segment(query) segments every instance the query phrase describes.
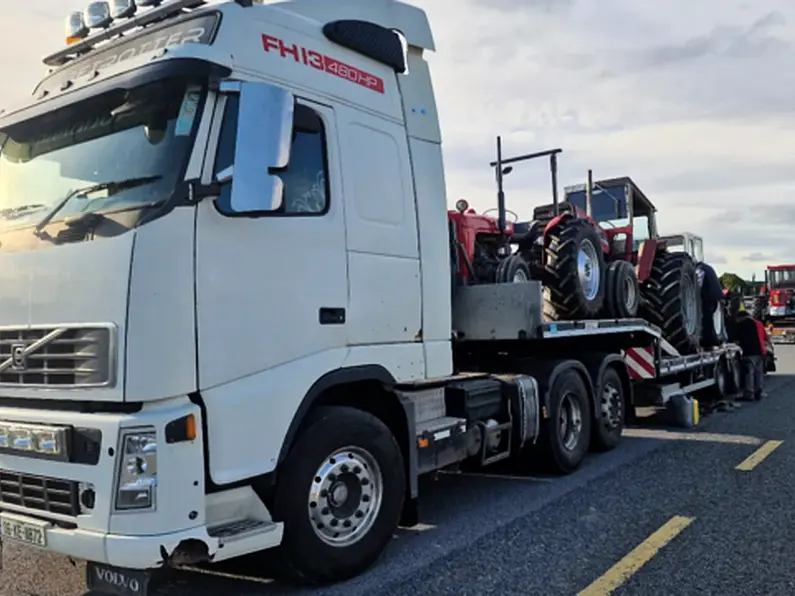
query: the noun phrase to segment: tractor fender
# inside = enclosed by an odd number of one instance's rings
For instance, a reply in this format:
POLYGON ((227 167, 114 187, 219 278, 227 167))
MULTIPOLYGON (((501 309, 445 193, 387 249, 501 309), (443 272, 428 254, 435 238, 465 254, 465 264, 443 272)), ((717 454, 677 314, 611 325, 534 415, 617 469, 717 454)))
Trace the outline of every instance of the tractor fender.
POLYGON ((649 279, 655 258, 659 247, 665 244, 656 239, 651 238, 643 241, 640 246, 638 252, 638 256, 636 270, 638 282, 642 284, 649 279))

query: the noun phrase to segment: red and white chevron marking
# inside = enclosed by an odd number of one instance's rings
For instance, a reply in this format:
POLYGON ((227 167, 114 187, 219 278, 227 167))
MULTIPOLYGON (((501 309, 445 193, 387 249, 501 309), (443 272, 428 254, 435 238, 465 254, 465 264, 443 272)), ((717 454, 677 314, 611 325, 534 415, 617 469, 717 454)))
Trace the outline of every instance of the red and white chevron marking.
POLYGON ((633 379, 646 379, 655 378, 656 374, 656 369, 654 357, 654 352, 652 348, 629 348, 624 353, 624 357, 630 377, 633 379))

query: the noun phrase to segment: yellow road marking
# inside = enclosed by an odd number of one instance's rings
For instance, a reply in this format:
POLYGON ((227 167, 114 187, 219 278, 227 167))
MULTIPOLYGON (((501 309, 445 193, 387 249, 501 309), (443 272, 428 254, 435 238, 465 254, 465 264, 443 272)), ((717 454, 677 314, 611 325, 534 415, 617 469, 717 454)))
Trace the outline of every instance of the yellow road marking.
POLYGON ((611 568, 607 572, 578 594, 578 596, 607 596, 632 577, 638 570, 655 556, 661 549, 678 535, 696 519, 680 516, 675 516, 651 535, 611 568))
POLYGON ((626 428, 622 433, 624 437, 657 439, 664 440, 679 440, 699 442, 710 442, 732 444, 760 445, 764 443, 764 439, 752 436, 721 433, 691 432, 679 432, 655 429, 637 428, 626 428))
POLYGON ((751 471, 763 461, 776 449, 783 443, 783 441, 777 440, 769 440, 743 461, 734 468, 741 471, 751 471))

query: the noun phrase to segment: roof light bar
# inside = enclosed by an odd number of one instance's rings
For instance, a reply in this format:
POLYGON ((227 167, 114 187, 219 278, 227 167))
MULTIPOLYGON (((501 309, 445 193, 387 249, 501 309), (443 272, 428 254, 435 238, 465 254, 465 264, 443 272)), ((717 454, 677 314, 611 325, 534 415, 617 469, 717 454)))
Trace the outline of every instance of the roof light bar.
MULTIPOLYGON (((68 62, 78 55, 91 50, 95 45, 118 36, 127 31, 179 14, 185 9, 196 8, 206 4, 206 0, 170 0, 113 26, 113 19, 108 2, 92 2, 85 14, 77 13, 72 13, 67 20, 67 47, 44 58, 44 64, 53 67, 60 66, 68 62), (88 28, 100 28, 105 19, 100 17, 105 15, 105 7, 107 7, 109 21, 104 30, 94 35, 89 35, 88 28), (82 25, 77 19, 77 14, 81 14, 82 25), (78 33, 84 33, 81 37, 78 33)), ((136 3, 132 0, 117 0, 114 4, 115 9, 121 6, 131 5, 140 7, 148 4, 152 0, 140 0, 136 3)), ((131 10, 129 6, 125 10, 131 10)))

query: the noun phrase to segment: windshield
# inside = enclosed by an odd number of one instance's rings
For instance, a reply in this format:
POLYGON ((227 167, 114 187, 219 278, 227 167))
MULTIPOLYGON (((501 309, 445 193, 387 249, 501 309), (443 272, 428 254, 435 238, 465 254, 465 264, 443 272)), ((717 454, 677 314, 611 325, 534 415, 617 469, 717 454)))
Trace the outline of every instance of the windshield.
POLYGON ((183 171, 191 148, 194 126, 204 94, 204 87, 181 80, 168 79, 127 91, 109 93, 20 124, 2 132, 0 156, 0 230, 43 223, 53 210, 53 223, 77 214, 122 210, 162 204, 170 198, 183 171), (77 192, 83 189, 110 183, 110 187, 89 193, 77 192), (145 183, 112 185, 129 179, 143 179, 145 183), (74 193, 61 207, 56 209, 70 193, 74 193))
MULTIPOLYGON (((591 202, 591 217, 601 224, 602 228, 606 230, 613 228, 622 228, 629 225, 629 218, 624 185, 607 187, 596 185, 592 193, 591 202)), ((634 251, 638 250, 641 243, 650 237, 649 228, 650 221, 648 216, 635 213, 632 224, 634 251)), ((585 191, 575 191, 567 194, 565 200, 584 212, 587 212, 587 196, 585 191)))
POLYGON ((795 269, 789 269, 785 270, 769 270, 769 277, 771 288, 782 287, 782 286, 791 287, 795 287, 795 269))

